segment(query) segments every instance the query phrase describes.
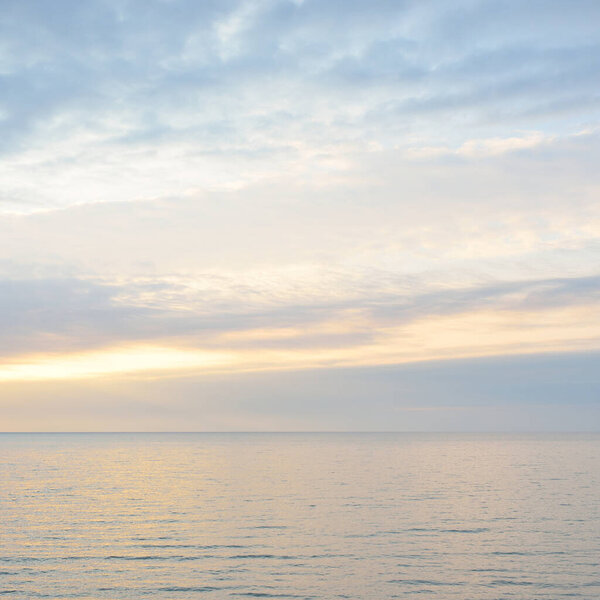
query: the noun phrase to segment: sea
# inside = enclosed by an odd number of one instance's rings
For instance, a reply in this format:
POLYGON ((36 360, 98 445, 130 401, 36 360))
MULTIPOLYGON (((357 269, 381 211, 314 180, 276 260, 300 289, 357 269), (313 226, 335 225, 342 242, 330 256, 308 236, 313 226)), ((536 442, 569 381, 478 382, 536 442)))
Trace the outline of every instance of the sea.
POLYGON ((0 596, 9 599, 242 599, 246 598, 297 599, 501 599, 600 599, 600 434, 540 434, 532 435, 368 433, 100 433, 76 434, 0 434, 0 596))

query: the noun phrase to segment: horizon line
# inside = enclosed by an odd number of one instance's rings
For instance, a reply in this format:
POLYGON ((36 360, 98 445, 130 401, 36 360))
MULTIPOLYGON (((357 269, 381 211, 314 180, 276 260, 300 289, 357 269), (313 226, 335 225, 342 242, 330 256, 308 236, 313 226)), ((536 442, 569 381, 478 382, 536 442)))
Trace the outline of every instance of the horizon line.
POLYGON ((176 431, 159 430, 145 431, 129 431, 110 430, 105 431, 0 431, 0 435, 39 434, 54 434, 58 435, 67 434, 80 435, 101 434, 157 434, 161 435, 174 434, 255 434, 259 435, 268 434, 523 434, 527 435, 538 434, 600 434, 600 430, 470 430, 420 430, 416 431, 386 430, 264 430, 229 430, 207 431, 196 430, 176 431))

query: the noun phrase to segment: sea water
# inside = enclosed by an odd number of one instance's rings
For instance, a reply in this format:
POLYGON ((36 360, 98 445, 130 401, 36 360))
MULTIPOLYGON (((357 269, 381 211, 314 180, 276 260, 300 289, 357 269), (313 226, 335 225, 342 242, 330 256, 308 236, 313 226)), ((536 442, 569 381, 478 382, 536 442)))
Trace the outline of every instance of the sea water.
POLYGON ((0 596, 17 599, 248 598, 375 599, 408 598, 443 599, 600 599, 600 435, 348 434, 4 434, 0 436, 0 596))

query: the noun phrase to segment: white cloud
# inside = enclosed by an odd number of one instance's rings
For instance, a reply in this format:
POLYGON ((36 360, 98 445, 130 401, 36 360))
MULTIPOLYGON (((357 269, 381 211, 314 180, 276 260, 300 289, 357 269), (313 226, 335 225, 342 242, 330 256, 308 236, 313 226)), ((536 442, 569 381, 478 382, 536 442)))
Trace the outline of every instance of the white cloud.
POLYGON ((520 150, 534 148, 543 144, 548 144, 555 140, 555 136, 545 136, 540 132, 532 132, 522 136, 505 138, 498 137, 485 139, 478 139, 468 140, 463 143, 457 151, 457 154, 469 157, 492 156, 520 150))

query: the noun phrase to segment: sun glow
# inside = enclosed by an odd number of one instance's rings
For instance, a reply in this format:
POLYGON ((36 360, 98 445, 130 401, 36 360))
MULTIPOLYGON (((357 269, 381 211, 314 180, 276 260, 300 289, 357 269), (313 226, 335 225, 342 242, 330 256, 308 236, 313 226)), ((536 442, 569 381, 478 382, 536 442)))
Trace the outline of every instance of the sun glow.
POLYGON ((229 355, 224 352, 189 351, 157 346, 132 346, 124 348, 114 348, 82 353, 70 353, 55 355, 37 355, 25 357, 19 362, 13 362, 0 365, 0 381, 73 379, 149 371, 161 372, 176 369, 200 369, 226 364, 231 360, 229 355))
POLYGON ((159 344, 133 345, 78 353, 42 354, 14 357, 0 366, 0 381, 61 380, 127 375, 162 377, 191 374, 198 375, 213 373, 355 366, 368 366, 484 356, 598 349, 600 336, 600 316, 593 305, 532 311, 481 310, 451 315, 430 316, 403 324, 374 322, 370 324, 355 318, 343 319, 321 324, 321 331, 353 334, 368 331, 369 335, 349 341, 343 337, 335 344, 321 345, 315 335, 316 329, 257 329, 221 334, 205 340, 205 347, 159 344))

